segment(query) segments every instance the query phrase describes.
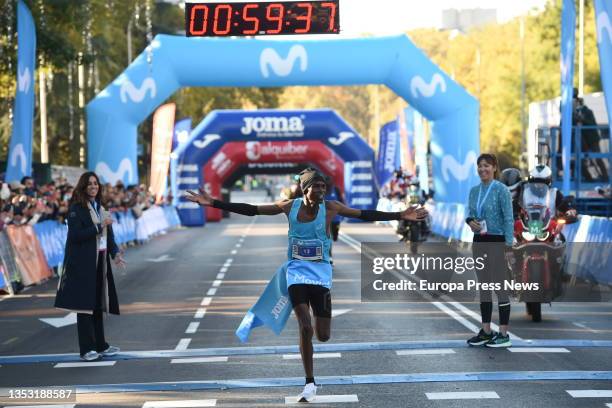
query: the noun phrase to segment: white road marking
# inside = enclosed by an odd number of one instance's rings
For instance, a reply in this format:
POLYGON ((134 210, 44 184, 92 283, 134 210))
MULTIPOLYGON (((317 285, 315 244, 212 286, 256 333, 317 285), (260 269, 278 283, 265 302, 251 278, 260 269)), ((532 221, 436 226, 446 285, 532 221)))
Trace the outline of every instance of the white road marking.
POLYGON ((217 288, 221 285, 222 281, 220 280, 214 280, 212 284, 212 287, 217 288))
POLYGON ((65 404, 61 405, 33 405, 27 406, 21 405, 17 406, 13 405, 8 406, 4 406, 4 408, 55 408, 73 408, 77 405, 75 404, 65 404))
POLYGON ((427 398, 430 400, 443 400, 466 399, 500 399, 499 395, 495 392, 491 391, 480 391, 478 392, 448 392, 426 393, 427 398))
MULTIPOLYGON (((206 308, 199 308, 196 312, 194 316, 195 319, 199 319, 203 318, 207 310, 206 308)), ((202 303, 204 303, 203 301, 202 303)), ((210 303, 209 301, 208 303, 210 303)))
POLYGON ((76 324, 77 320, 77 313, 72 312, 61 318, 40 318, 39 320, 52 326, 56 328, 60 328, 66 326, 76 324))
POLYGON ((469 330, 475 333, 479 332, 480 328, 469 321, 454 311, 444 304, 439 302, 431 302, 432 306, 433 305, 453 318, 463 325, 469 330))
POLYGON ((612 398, 612 390, 566 390, 567 393, 574 398, 612 398))
POLYGON ((240 242, 239 244, 238 242, 235 246, 236 248, 240 248, 241 246, 240 242))
POLYGON ((217 280, 221 280, 224 279, 225 275, 225 273, 218 273, 218 275, 216 277, 217 280))
POLYGON ((223 267, 218 271, 222 273, 223 273, 227 272, 228 268, 224 266, 225 267, 223 267))
MULTIPOLYGON (((325 403, 340 403, 359 402, 357 395, 353 394, 351 395, 317 395, 314 400, 310 402, 310 404, 325 403)), ((289 396, 285 398, 285 405, 294 404, 299 404, 297 396, 289 396)))
POLYGON ((201 303, 202 306, 206 306, 210 305, 210 304, 212 300, 212 298, 210 297, 205 297, 201 303))
POLYGON ((455 351, 453 349, 444 348, 440 349, 414 349, 400 350, 396 350, 396 354, 400 356, 405 355, 434 355, 451 354, 455 354, 455 351))
POLYGON ((548 348, 544 347, 521 347, 519 348, 508 348, 509 351, 515 353, 570 353, 570 350, 563 348, 558 348, 552 347, 548 348))
POLYGON ((216 294, 217 288, 213 288, 215 287, 209 289, 206 295, 209 296, 214 296, 216 294))
MULTIPOLYGON (((314 359, 335 358, 341 358, 341 353, 314 353, 313 356, 314 359)), ((285 360, 294 360, 301 359, 301 355, 298 353, 294 353, 296 354, 285 354, 281 357, 285 360)))
POLYGON ((332 309, 332 317, 336 317, 347 313, 353 310, 351 309, 332 309))
POLYGON ((198 322, 191 322, 185 332, 187 334, 191 334, 196 333, 196 332, 199 327, 200 323, 198 322))
POLYGON ((232 255, 238 254, 237 253, 237 249, 236 251, 235 249, 230 252, 232 255))
POLYGON ((98 361, 88 362, 82 361, 84 362, 62 363, 57 363, 53 368, 78 368, 87 367, 114 366, 117 361, 98 361))
POLYGON ((219 357, 212 357, 192 358, 188 358, 172 359, 171 362, 173 364, 182 364, 197 363, 220 362, 227 362, 229 357, 225 356, 221 356, 219 357))
POLYGON ((215 399, 210 399, 208 400, 188 400, 176 401, 172 400, 164 401, 149 401, 144 404, 141 408, 188 408, 211 407, 215 407, 217 400, 215 399))
POLYGON ((230 266, 233 261, 233 258, 228 258, 225 263, 224 266, 230 266))
POLYGON ((191 338, 182 338, 179 342, 175 348, 175 351, 182 351, 187 350, 188 347, 191 341, 191 338))

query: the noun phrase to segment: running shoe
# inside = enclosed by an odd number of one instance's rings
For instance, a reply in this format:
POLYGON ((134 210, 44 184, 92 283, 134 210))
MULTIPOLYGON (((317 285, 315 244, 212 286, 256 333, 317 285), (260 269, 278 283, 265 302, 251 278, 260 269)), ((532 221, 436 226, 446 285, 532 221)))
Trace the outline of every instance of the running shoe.
POLYGON ((511 343, 510 338, 508 334, 504 335, 500 333, 497 333, 494 337, 485 344, 486 347, 495 348, 502 348, 511 347, 511 343))
POLYGON ((315 399, 317 389, 315 384, 313 383, 310 383, 306 384, 303 391, 298 397, 298 402, 311 402, 315 399))
POLYGON ((467 343, 471 346, 479 346, 484 345, 493 339, 497 333, 494 331, 490 331, 492 332, 488 334, 482 329, 480 329, 479 333, 475 336, 467 340, 467 343))
POLYGON ((101 358, 101 354, 97 353, 97 352, 92 350, 80 356, 81 360, 83 360, 89 362, 98 360, 101 358))
POLYGON ((120 348, 115 346, 109 346, 107 349, 99 353, 100 354, 103 356, 108 356, 106 357, 113 356, 114 356, 120 352, 120 348))

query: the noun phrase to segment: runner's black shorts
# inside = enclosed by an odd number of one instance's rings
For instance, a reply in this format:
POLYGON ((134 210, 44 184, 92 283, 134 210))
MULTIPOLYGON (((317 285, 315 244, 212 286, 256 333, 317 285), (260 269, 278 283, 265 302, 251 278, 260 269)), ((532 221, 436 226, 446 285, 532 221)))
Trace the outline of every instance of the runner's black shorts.
POLYGON ((315 316, 326 318, 331 318, 332 305, 331 300, 331 293, 329 289, 323 286, 307 284, 293 284, 288 289, 293 308, 300 304, 306 304, 311 307, 315 316))

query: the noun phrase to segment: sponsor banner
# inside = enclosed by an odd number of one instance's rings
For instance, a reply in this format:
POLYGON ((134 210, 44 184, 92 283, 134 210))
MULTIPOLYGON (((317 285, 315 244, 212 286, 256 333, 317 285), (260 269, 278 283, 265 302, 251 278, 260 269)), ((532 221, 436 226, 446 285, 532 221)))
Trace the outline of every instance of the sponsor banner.
POLYGON ((303 137, 305 129, 304 121, 305 115, 298 115, 294 116, 245 116, 243 119, 244 124, 240 129, 241 134, 247 136, 253 136, 257 138, 293 137, 303 137))
POLYGON ((400 146, 400 135, 398 123, 397 121, 392 121, 382 126, 380 131, 379 150, 376 164, 377 178, 379 185, 383 185, 390 181, 393 175, 393 172, 401 167, 400 146))
POLYGON ((15 260, 20 272, 23 284, 26 286, 39 283, 46 279, 50 278, 52 274, 39 241, 31 225, 26 225, 20 226, 8 225, 6 229, 10 243, 14 251, 15 260))
POLYGON ((17 61, 17 83, 13 114, 13 123, 7 163, 5 182, 18 181, 23 177, 31 175, 32 159, 32 150, 35 79, 36 34, 34 21, 29 10, 23 1, 19 0, 17 4, 17 30, 18 38, 17 61))
POLYGON ((608 0, 595 0, 595 11, 597 38, 600 66, 601 81, 603 86, 605 100, 609 119, 608 122, 612 124, 612 3, 608 0))
POLYGON ((175 111, 177 106, 173 103, 163 105, 156 110, 153 119, 153 129, 151 159, 150 190, 156 197, 156 202, 160 202, 165 194, 173 134, 175 111))
POLYGON ((415 151, 415 122, 416 118, 415 115, 416 111, 411 107, 406 108, 401 110, 398 116, 398 120, 400 133, 401 157, 401 167, 407 170, 412 174, 416 174, 415 151))
POLYGON ((191 130, 192 122, 191 118, 185 118, 176 122, 174 126, 171 151, 175 151, 179 147, 185 144, 189 141, 191 130))
MULTIPOLYGON (((573 101, 574 57, 575 51, 575 36, 576 14, 574 0, 563 0, 561 23, 560 69, 561 71, 561 123, 562 145, 562 163, 563 169, 569 169, 570 165, 573 101)), ((570 191, 570 171, 563 171, 563 195, 569 195, 570 191)))
MULTIPOLYGON (((53 220, 48 220, 42 222, 36 223, 33 227, 42 249, 48 264, 51 268, 60 265, 63 261, 68 228, 65 224, 61 224, 57 221, 53 220)), ((113 224, 113 231, 115 232, 117 224, 113 224)))
POLYGON ((425 122, 425 118, 416 110, 412 110, 414 129, 414 143, 415 159, 416 173, 421 187, 427 194, 429 191, 429 175, 427 151, 427 138, 425 122))
POLYGON ((20 281, 21 277, 19 269, 15 261, 15 257, 6 229, 0 232, 0 259, 2 264, 4 265, 5 271, 8 277, 7 279, 9 282, 13 282, 20 281))
POLYGON ((490 302, 494 297, 503 301, 509 300, 548 303, 552 301, 587 302, 612 302, 612 294, 609 290, 594 288, 590 276, 600 276, 612 269, 612 243, 575 243, 570 249, 562 244, 546 246, 516 247, 512 252, 512 256, 508 256, 504 243, 472 243, 466 246, 455 243, 422 243, 415 252, 405 244, 386 243, 362 243, 361 270, 362 302, 437 301, 443 296, 444 300, 463 302, 481 301, 490 302), (589 263, 596 252, 602 260, 589 263), (569 279, 573 276, 585 279, 569 279))

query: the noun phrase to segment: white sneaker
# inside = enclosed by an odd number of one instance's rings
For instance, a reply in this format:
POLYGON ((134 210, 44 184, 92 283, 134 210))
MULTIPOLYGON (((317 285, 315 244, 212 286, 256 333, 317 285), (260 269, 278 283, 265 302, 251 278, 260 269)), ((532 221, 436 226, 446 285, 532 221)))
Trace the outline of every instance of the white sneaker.
POLYGON ((114 356, 120 352, 120 348, 115 346, 109 346, 107 349, 99 353, 100 354, 103 356, 109 356, 107 357, 114 356))
POLYGON ((101 358, 101 355, 95 351, 92 350, 80 356, 82 357, 79 357, 83 360, 88 362, 95 361, 101 358))
POLYGON ((313 383, 309 383, 307 384, 306 384, 303 391, 298 397, 298 402, 311 402, 315 399, 316 395, 317 388, 315 384, 313 383))

